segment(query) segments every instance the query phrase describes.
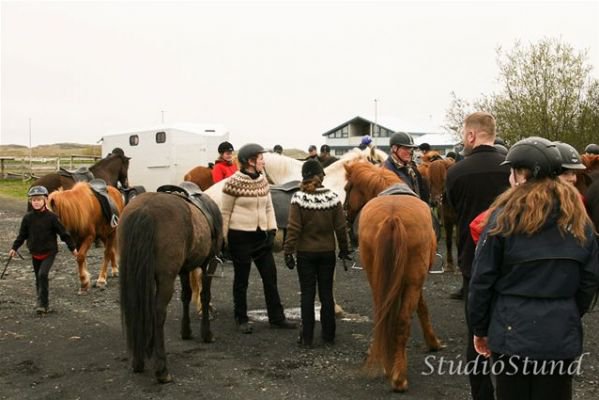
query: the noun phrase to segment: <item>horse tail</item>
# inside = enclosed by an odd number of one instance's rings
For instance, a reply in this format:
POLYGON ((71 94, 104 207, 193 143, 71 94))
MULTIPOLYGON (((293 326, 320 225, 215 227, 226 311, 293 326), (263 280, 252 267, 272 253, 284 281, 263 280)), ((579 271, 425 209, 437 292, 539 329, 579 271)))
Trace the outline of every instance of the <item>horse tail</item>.
POLYGON ((395 357, 395 351, 397 340, 397 334, 400 322, 399 317, 404 276, 408 257, 407 234, 404 224, 398 216, 390 216, 383 221, 374 239, 374 243, 380 243, 380 248, 374 254, 372 265, 372 279, 374 311, 374 319, 373 340, 367 362, 367 367, 374 367, 382 364, 388 374, 392 370, 395 357))
POLYGON ((134 360, 144 360, 144 356, 151 357, 153 352, 155 317, 155 300, 156 294, 154 240, 156 229, 156 224, 152 217, 141 208, 134 211, 123 219, 118 231, 120 255, 120 299, 122 324, 126 337, 127 347, 134 360), (126 244, 121 242, 126 239, 126 244))

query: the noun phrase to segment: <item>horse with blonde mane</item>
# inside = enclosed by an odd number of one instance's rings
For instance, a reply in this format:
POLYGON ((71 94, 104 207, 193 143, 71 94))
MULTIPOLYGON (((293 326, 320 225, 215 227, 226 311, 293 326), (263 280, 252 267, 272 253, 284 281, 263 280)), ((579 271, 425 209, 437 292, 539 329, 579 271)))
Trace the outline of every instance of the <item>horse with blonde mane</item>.
POLYGON ((423 285, 436 253, 436 241, 429 206, 415 195, 396 195, 378 196, 380 192, 392 185, 403 183, 394 173, 385 169, 380 169, 368 163, 358 163, 346 164, 347 181, 345 206, 350 224, 361 209, 359 236, 360 258, 371 288, 373 300, 373 337, 365 367, 374 372, 382 370, 389 380, 394 391, 402 392, 408 389, 406 344, 409 337, 412 314, 417 311, 425 341, 430 351, 436 351, 444 347, 433 331, 428 310, 423 295, 423 285))
MULTIPOLYGON (((80 283, 80 294, 90 289, 90 274, 88 270, 86 259, 87 253, 97 238, 101 240, 104 245, 104 256, 102 265, 96 285, 103 288, 106 284, 108 264, 110 261, 112 277, 118 276, 118 267, 116 259, 116 228, 112 226, 110 221, 103 215, 101 205, 87 182, 79 182, 69 190, 59 190, 51 193, 48 200, 48 206, 58 217, 73 238, 78 250, 77 260, 80 283)), ((120 215, 124 207, 124 201, 119 191, 115 187, 107 186, 107 191, 120 215)))

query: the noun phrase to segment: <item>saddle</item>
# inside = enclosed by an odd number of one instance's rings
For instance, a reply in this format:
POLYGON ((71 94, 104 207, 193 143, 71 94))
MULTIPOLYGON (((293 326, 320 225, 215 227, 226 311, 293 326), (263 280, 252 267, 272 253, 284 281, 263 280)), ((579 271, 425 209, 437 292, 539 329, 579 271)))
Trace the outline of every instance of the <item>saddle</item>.
POLYGON ((300 181, 294 180, 283 184, 270 186, 271 197, 275 211, 275 217, 278 229, 286 229, 287 227, 290 203, 292 195, 299 190, 300 185, 300 181))
POLYGON ((403 183, 399 183, 391 186, 386 189, 378 194, 378 196, 397 195, 410 195, 412 196, 419 197, 407 184, 403 183))
POLYGON ((211 231, 213 252, 214 256, 220 254, 220 249, 218 246, 218 238, 222 236, 222 232, 223 222, 221 213, 217 205, 210 197, 205 195, 202 191, 195 183, 189 181, 185 181, 178 185, 162 185, 155 191, 165 193, 169 193, 174 195, 178 195, 199 209, 201 213, 205 216, 208 221, 211 231))
POLYGON ((94 194, 98 200, 101 206, 102 213, 106 220, 110 223, 111 227, 115 228, 118 224, 119 218, 119 212, 116 205, 112 199, 109 195, 106 182, 101 179, 98 178, 90 180, 89 184, 94 194))
POLYGON ((74 171, 70 171, 65 169, 61 167, 58 172, 59 175, 66 177, 72 178, 76 182, 89 182, 93 180, 95 175, 90 171, 88 167, 81 167, 74 171))

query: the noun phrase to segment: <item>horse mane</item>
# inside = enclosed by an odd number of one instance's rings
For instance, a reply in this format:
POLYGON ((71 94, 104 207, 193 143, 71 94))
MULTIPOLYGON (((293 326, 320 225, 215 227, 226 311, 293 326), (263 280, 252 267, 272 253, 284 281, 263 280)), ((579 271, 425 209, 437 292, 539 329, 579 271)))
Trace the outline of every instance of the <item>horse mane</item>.
POLYGON ((383 190, 391 185, 403 182, 397 175, 385 168, 379 168, 369 163, 361 162, 355 162, 345 166, 347 178, 348 182, 352 182, 355 186, 359 186, 363 192, 367 194, 368 199, 376 197, 383 190))
POLYGON ((301 170, 303 162, 287 156, 276 153, 264 153, 265 167, 265 172, 269 177, 273 179, 275 184, 281 184, 291 180, 301 180, 301 170))
POLYGON ((51 209, 59 218, 67 230, 72 234, 79 237, 84 237, 94 226, 94 213, 100 213, 100 206, 89 186, 89 184, 84 182, 79 182, 69 190, 59 190, 51 193, 48 200, 51 209))

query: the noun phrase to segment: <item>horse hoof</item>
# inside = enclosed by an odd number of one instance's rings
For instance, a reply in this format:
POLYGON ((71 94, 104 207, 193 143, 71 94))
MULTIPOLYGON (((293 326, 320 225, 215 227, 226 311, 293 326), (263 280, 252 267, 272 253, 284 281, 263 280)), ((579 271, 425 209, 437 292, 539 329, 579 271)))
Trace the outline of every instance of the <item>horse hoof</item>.
POLYGON ((392 384, 392 388, 394 392, 397 392, 402 393, 407 391, 408 387, 408 383, 407 379, 402 379, 404 380, 394 381, 392 384))
POLYGON ((206 343, 211 343, 215 341, 215 339, 212 333, 210 331, 207 335, 203 335, 203 341, 206 343))
POLYGON ((344 311, 342 307, 338 304, 335 304, 335 317, 337 318, 341 318, 343 317, 345 312, 344 311))
POLYGON ((181 335, 181 339, 184 340, 189 340, 193 339, 193 336, 190 331, 189 333, 182 333, 181 335))
POLYGON ((107 285, 106 281, 101 281, 99 280, 94 283, 94 287, 98 288, 102 290, 106 289, 106 285, 107 285))
POLYGON ((78 295, 85 295, 89 294, 89 288, 83 287, 81 287, 78 292, 78 295))
POLYGON ((117 271, 113 271, 112 273, 112 277, 115 278, 119 276, 119 272, 117 271))
POLYGON ((163 384, 165 384, 173 382, 173 378, 171 374, 169 373, 165 374, 167 375, 161 376, 157 376, 157 379, 158 383, 163 384))

